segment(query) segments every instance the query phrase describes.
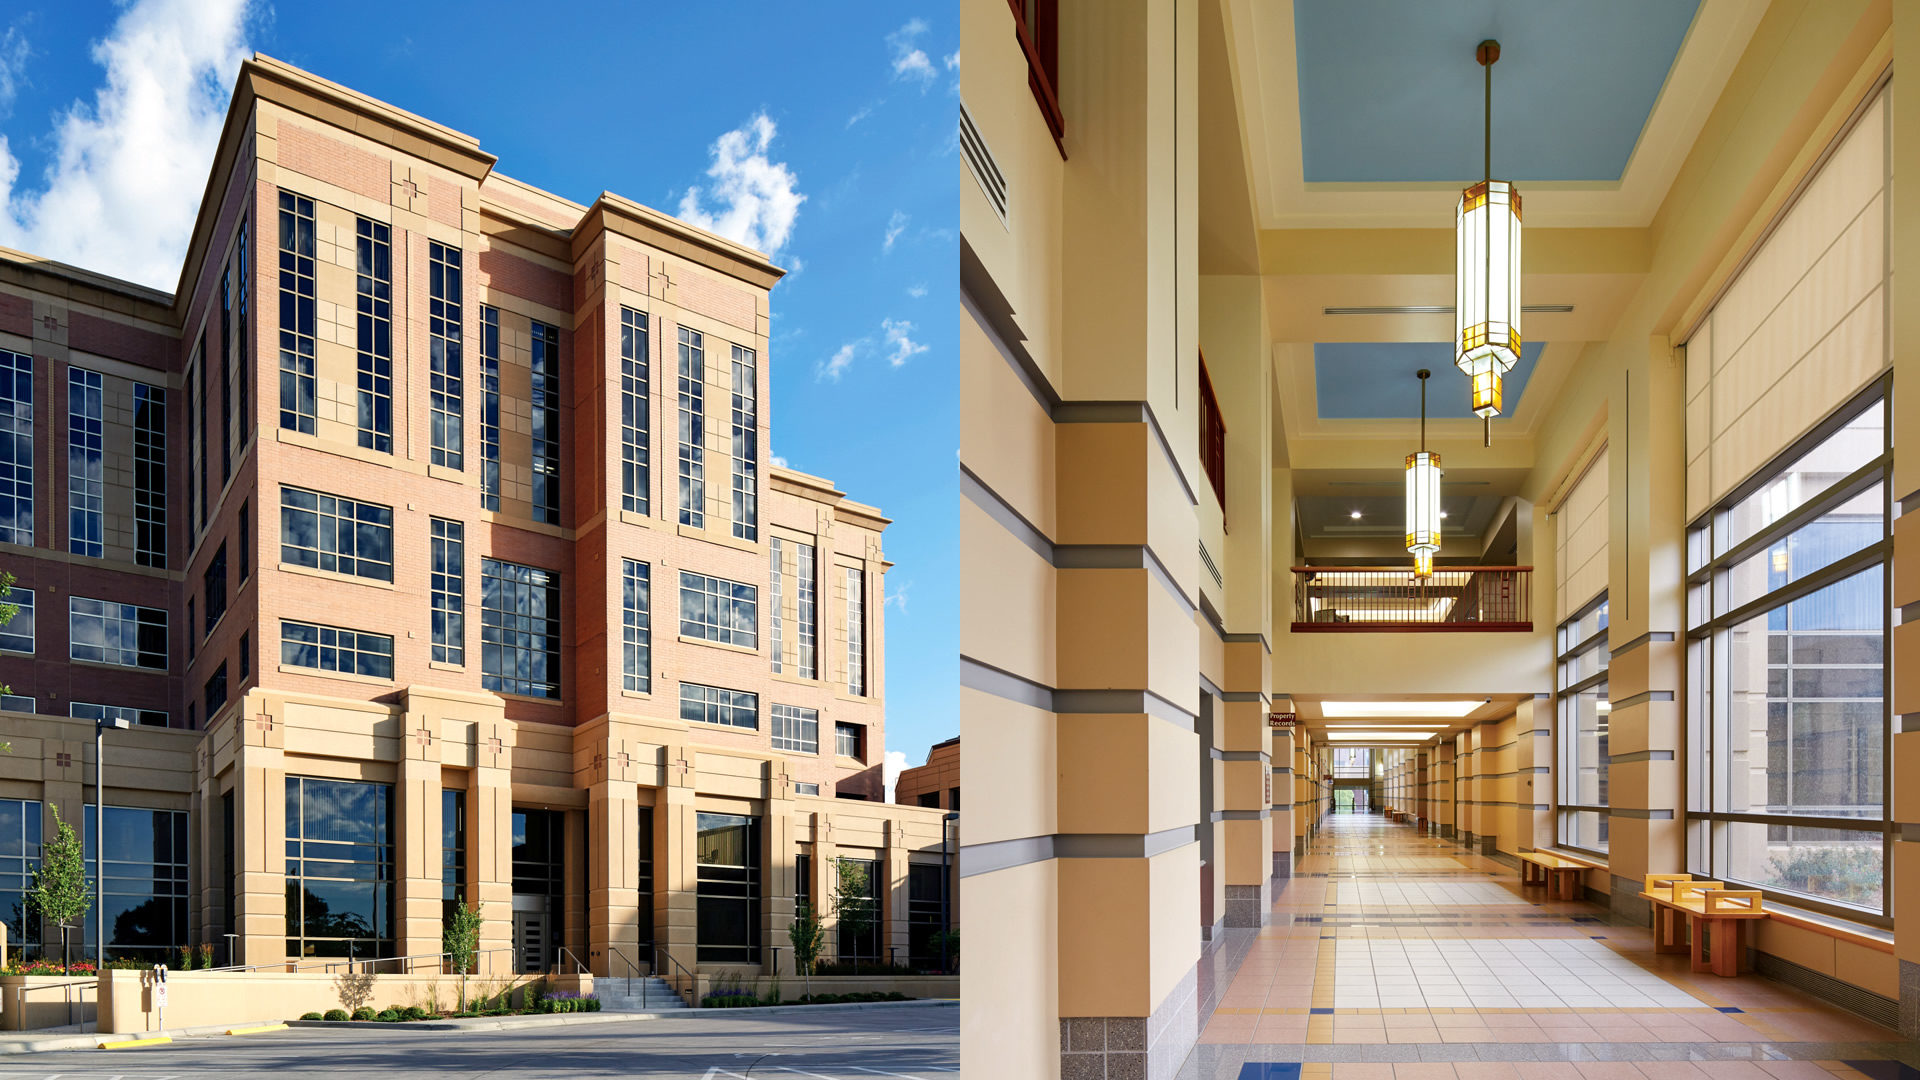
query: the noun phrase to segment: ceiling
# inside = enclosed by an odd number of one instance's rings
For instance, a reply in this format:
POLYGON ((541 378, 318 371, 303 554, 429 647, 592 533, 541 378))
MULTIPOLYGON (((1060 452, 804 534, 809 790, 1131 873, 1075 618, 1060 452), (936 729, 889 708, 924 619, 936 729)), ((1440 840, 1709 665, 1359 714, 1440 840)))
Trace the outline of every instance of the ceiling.
MULTIPOLYGON (((1415 373, 1424 367, 1433 373, 1428 382, 1426 411, 1428 418, 1473 420, 1468 381, 1454 366, 1451 342, 1367 342, 1317 343, 1313 348, 1317 413, 1321 420, 1419 419, 1421 412, 1420 381, 1415 373)), ((1510 415, 1518 408, 1544 343, 1537 341, 1523 341, 1521 358, 1503 382, 1504 412, 1510 415)))
MULTIPOLYGON (((1371 484, 1356 484, 1348 494, 1298 496, 1295 500, 1297 530, 1305 549, 1297 554, 1324 564, 1330 559, 1345 564, 1371 565, 1380 559, 1397 566, 1410 560, 1405 550, 1404 495, 1389 488, 1390 494, 1371 484)), ((1483 486, 1442 492, 1441 505, 1447 516, 1442 522, 1440 561, 1481 562, 1482 542, 1503 506, 1505 496, 1488 493, 1483 486)), ((1505 559, 1495 559, 1494 564, 1506 565, 1505 559)))
MULTIPOLYGON (((1349 700, 1353 695, 1293 695, 1292 704, 1299 721, 1318 739, 1323 739, 1327 730, 1352 730, 1439 729, 1448 734, 1462 730, 1484 721, 1499 719, 1512 714, 1524 696, 1515 694, 1498 695, 1471 695, 1474 700, 1485 700, 1483 704, 1461 719, 1438 719, 1414 717, 1393 717, 1358 719, 1338 719, 1329 724, 1322 711, 1321 702, 1326 699, 1349 700)), ((1368 700, 1460 700, 1462 695, 1406 695, 1375 695, 1368 700)), ((1337 742, 1328 741, 1327 745, 1368 745, 1364 742, 1345 741, 1337 742)), ((1385 743, 1384 745, 1417 745, 1410 743, 1385 743)))
POLYGON ((1308 182, 1446 182, 1457 185, 1483 176, 1484 76, 1474 52, 1480 39, 1497 39, 1502 53, 1493 71, 1493 176, 1518 181, 1617 182, 1622 177, 1698 7, 1698 0, 1455 0, 1443 3, 1396 0, 1294 0, 1294 38, 1303 177, 1308 182))

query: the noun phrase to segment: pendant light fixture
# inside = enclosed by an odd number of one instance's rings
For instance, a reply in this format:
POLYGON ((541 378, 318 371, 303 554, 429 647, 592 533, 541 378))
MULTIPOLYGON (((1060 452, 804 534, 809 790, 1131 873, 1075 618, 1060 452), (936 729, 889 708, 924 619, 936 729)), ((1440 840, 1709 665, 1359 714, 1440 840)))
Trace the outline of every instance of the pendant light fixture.
POLYGON ((1416 578, 1432 577, 1434 557, 1441 545, 1440 498, 1442 472, 1439 455, 1425 448, 1426 400, 1426 381, 1432 373, 1424 368, 1417 372, 1421 387, 1421 435, 1420 450, 1406 457, 1406 495, 1405 510, 1406 548, 1414 557, 1416 578))
POLYGON ((1512 183, 1491 178, 1491 71, 1501 52, 1497 41, 1485 40, 1477 48, 1476 57, 1485 70, 1484 180, 1465 189, 1457 207, 1456 336, 1456 366, 1471 379, 1472 411, 1484 421, 1484 444, 1490 446, 1491 419, 1502 412, 1502 377, 1516 365, 1521 353, 1520 296, 1521 234, 1521 196, 1512 183))

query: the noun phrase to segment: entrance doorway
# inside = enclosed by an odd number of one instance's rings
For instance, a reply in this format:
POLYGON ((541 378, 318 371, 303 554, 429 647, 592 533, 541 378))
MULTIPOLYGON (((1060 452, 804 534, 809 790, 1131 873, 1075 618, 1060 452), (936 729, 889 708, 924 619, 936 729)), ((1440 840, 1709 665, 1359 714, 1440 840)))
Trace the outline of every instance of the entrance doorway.
POLYGON ((513 941, 515 949, 516 971, 523 974, 535 974, 547 971, 551 964, 552 935, 545 897, 516 895, 513 899, 513 941))

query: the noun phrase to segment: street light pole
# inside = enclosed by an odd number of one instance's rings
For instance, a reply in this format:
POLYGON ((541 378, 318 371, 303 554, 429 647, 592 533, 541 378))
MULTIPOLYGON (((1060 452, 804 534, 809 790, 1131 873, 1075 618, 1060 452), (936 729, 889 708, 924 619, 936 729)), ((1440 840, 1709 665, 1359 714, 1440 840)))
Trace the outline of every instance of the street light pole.
POLYGON ((131 722, 123 718, 103 718, 96 721, 96 790, 94 831, 95 853, 96 976, 105 970, 104 894, 104 734, 107 729, 125 730, 131 727, 131 722))

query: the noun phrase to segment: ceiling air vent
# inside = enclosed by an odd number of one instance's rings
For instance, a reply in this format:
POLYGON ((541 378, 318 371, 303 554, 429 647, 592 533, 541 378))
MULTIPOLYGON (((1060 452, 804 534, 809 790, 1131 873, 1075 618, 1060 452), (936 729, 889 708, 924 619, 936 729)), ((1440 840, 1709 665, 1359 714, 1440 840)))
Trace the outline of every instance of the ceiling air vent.
MULTIPOLYGON (((1344 306, 1326 307, 1322 310, 1324 315, 1399 315, 1454 314, 1454 305, 1395 305, 1391 306, 1344 306)), ((1522 313, 1570 313, 1575 310, 1573 304, 1532 304, 1522 306, 1522 313)))
POLYGON ((963 159, 1003 225, 1007 225, 1007 182, 963 100, 959 107, 959 142, 963 159))

